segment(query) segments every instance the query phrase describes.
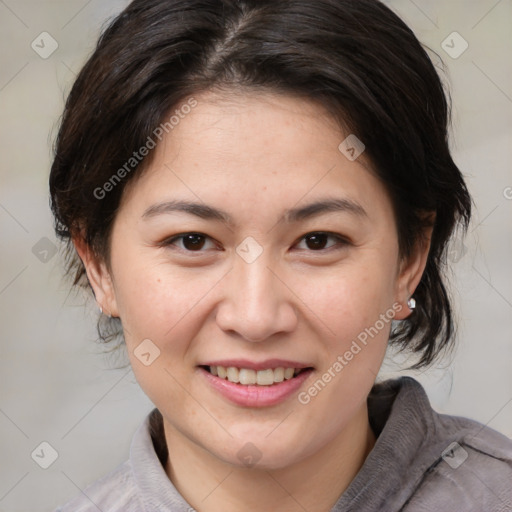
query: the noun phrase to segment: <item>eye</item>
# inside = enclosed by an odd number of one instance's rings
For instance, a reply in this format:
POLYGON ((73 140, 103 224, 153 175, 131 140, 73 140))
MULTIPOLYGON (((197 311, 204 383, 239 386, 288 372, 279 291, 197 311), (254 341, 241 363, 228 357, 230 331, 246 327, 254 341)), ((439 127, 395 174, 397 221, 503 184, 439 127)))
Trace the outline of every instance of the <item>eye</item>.
POLYGON ((338 245, 342 247, 348 245, 348 241, 341 236, 325 232, 312 232, 304 235, 296 247, 300 249, 308 249, 314 251, 322 251, 338 245))
POLYGON ((173 237, 164 241, 161 245, 165 246, 169 246, 173 245, 184 251, 193 252, 203 252, 202 249, 209 249, 216 248, 216 246, 208 236, 200 233, 185 233, 173 237))

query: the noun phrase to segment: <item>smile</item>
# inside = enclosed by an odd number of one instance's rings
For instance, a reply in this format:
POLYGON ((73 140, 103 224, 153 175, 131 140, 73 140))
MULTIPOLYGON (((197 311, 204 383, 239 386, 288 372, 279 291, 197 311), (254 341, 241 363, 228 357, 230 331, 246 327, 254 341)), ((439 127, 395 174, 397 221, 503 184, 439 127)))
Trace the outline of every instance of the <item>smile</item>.
POLYGON ((242 385, 249 385, 270 386, 293 378, 306 369, 301 368, 279 367, 274 369, 270 368, 256 371, 248 368, 244 368, 217 366, 208 366, 206 368, 211 374, 220 378, 225 379, 233 383, 238 383, 242 385))
POLYGON ((266 407, 279 404, 298 392, 305 381, 314 371, 313 367, 303 365, 299 363, 294 364, 290 362, 286 364, 282 361, 269 362, 258 364, 231 361, 223 364, 211 364, 201 365, 197 367, 201 375, 205 380, 208 386, 230 402, 240 406, 251 407, 266 407))

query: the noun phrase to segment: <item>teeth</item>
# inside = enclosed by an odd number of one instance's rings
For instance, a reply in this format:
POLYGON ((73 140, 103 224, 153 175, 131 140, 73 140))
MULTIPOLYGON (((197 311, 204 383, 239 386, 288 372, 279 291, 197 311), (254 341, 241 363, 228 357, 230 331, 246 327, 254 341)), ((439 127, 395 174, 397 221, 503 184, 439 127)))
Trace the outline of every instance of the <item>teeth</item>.
POLYGON ((211 366, 209 368, 211 374, 234 383, 239 383, 243 385, 254 385, 269 386, 275 383, 279 383, 292 378, 300 373, 301 369, 279 367, 274 369, 268 369, 256 371, 251 369, 231 367, 211 366))
POLYGON ((247 385, 252 385, 256 384, 257 380, 257 372, 251 369, 240 369, 239 374, 239 380, 240 384, 247 385))
POLYGON ((284 371, 284 379, 286 380, 291 379, 294 375, 294 368, 286 368, 284 371))
POLYGON ((274 382, 276 382, 278 383, 283 381, 284 379, 284 368, 280 367, 275 369, 274 368, 273 374, 274 372, 274 382))
POLYGON ((257 384, 266 386, 271 385, 274 383, 274 371, 271 369, 267 369, 269 370, 258 371, 256 375, 257 384))
POLYGON ((232 382, 237 383, 240 381, 239 378, 239 371, 237 368, 233 367, 228 367, 227 370, 227 379, 232 382))

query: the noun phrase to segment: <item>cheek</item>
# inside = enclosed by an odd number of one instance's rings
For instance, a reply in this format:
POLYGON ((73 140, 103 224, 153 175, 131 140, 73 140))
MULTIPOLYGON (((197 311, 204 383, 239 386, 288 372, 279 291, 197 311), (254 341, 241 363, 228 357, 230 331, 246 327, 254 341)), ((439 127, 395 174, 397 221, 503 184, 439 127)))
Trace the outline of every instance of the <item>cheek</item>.
POLYGON ((204 299, 216 280, 207 276, 202 279, 193 278, 177 271, 171 272, 169 266, 161 265, 132 265, 131 269, 137 268, 139 272, 119 272, 119 285, 117 291, 119 312, 123 322, 123 329, 128 353, 134 374, 141 387, 151 400, 158 406, 171 403, 186 416, 191 407, 183 390, 183 385, 188 388, 190 376, 190 365, 189 356, 192 352, 193 344, 201 325, 200 316, 205 314, 204 307, 204 299))
POLYGON ((384 358, 392 320, 397 311, 393 308, 394 292, 394 274, 395 268, 392 264, 393 259, 383 260, 381 253, 380 258, 362 258, 350 265, 346 265, 327 279, 308 281, 308 288, 303 284, 303 293, 307 293, 318 319, 317 324, 323 323, 329 330, 330 334, 324 338, 322 365, 316 377, 298 397, 298 401, 314 417, 323 419, 323 427, 326 436, 333 436, 344 422, 361 407, 374 382, 384 358))
POLYGON ((298 295, 304 298, 304 302, 317 317, 317 323, 321 323, 329 334, 325 339, 330 339, 341 348, 349 341, 357 337, 360 332, 376 323, 382 314, 393 315, 394 287, 394 267, 383 262, 366 264, 360 261, 345 265, 331 273, 304 280, 296 285, 301 287, 298 295))
POLYGON ((365 263, 363 258, 323 279, 309 280, 307 285, 303 284, 303 293, 308 295, 308 299, 317 318, 316 324, 329 333, 322 338, 321 350, 323 351, 322 364, 315 381, 311 382, 303 394, 298 397, 300 403, 315 412, 316 417, 324 417, 325 429, 334 433, 347 418, 361 406, 372 386, 378 373, 386 351, 392 320, 397 312, 393 308, 394 292, 394 273, 395 269, 391 263, 392 258, 387 262, 380 259, 380 265, 376 263, 377 257, 365 263))
POLYGON ((201 278, 194 277, 189 272, 160 263, 156 263, 139 258, 127 256, 116 272, 116 299, 120 315, 123 321, 123 327, 128 348, 133 350, 143 339, 149 338, 159 346, 178 354, 186 349, 185 338, 182 334, 183 327, 187 325, 190 330, 190 319, 193 315, 196 307, 206 295, 215 282, 214 276, 205 275, 201 278))

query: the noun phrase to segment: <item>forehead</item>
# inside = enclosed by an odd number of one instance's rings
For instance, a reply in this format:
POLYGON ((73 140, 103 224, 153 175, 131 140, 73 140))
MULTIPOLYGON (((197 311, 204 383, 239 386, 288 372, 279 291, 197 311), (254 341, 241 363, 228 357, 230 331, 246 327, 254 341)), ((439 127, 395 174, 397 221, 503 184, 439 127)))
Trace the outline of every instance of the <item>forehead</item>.
POLYGON ((195 96, 198 105, 182 116, 156 148, 153 162, 126 194, 131 200, 145 203, 171 199, 202 201, 226 209, 251 210, 250 206, 256 202, 262 210, 278 212, 317 196, 330 195, 359 202, 365 210, 380 205, 387 208, 389 201, 385 189, 375 176, 364 154, 352 161, 338 147, 348 136, 320 105, 301 99, 281 95, 261 94, 235 94, 230 96, 208 93, 195 96))
POLYGON ((314 158, 337 147, 342 133, 340 129, 322 106, 309 101, 288 96, 257 93, 239 93, 228 97, 226 93, 221 95, 207 93, 197 97, 197 106, 187 115, 180 122, 158 148, 158 153, 165 158, 165 153, 172 155, 178 146, 186 151, 188 156, 205 157, 215 162, 222 161, 225 166, 228 158, 233 158, 232 164, 245 163, 244 168, 257 168, 261 171, 267 170, 274 175, 280 168, 269 168, 272 163, 277 164, 282 161, 284 167, 291 162, 300 162, 304 157, 314 158))

